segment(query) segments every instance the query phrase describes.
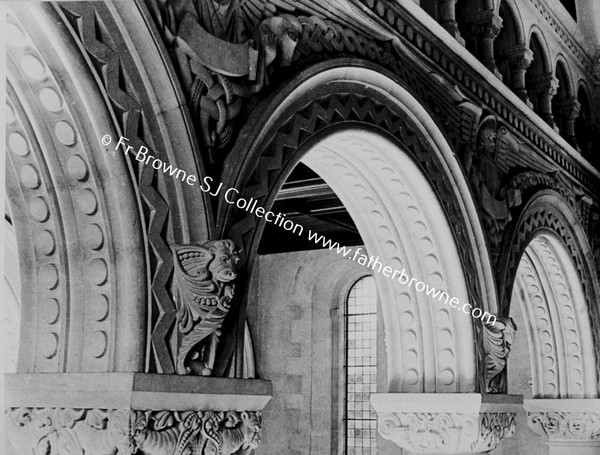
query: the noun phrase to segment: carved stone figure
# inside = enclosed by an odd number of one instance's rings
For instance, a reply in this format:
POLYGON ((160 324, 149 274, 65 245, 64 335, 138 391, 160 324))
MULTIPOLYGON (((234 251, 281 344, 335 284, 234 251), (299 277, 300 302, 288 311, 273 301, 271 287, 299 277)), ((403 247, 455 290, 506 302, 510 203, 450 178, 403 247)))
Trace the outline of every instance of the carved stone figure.
POLYGON ((174 296, 178 309, 177 318, 179 325, 179 331, 182 336, 177 358, 177 373, 182 374, 210 375, 213 370, 221 326, 229 311, 234 293, 234 286, 232 282, 236 277, 236 264, 239 260, 238 249, 231 240, 212 240, 199 245, 182 245, 174 247, 174 296))
MULTIPOLYGON (((497 155, 500 145, 504 148, 519 148, 506 136, 510 136, 505 128, 498 128, 496 120, 493 116, 488 116, 481 121, 477 134, 475 146, 475 151, 467 152, 465 159, 465 166, 469 174, 470 181, 478 196, 486 230, 491 242, 492 254, 498 254, 495 250, 500 243, 504 227, 511 219, 510 208, 521 204, 521 193, 516 189, 506 188, 503 184, 497 164, 497 155)), ((519 150, 511 150, 516 154, 519 150)))
POLYGON ((198 124, 204 144, 211 150, 224 148, 229 144, 233 134, 232 123, 241 111, 245 102, 251 95, 260 91, 268 83, 267 70, 276 60, 279 66, 289 65, 302 28, 298 19, 285 13, 273 17, 276 12, 284 13, 294 11, 298 3, 291 0, 281 0, 274 2, 259 0, 146 0, 170 51, 188 97, 189 106, 198 124))
POLYGON ((506 370, 507 360, 517 329, 516 325, 510 316, 503 318, 498 318, 495 323, 483 322, 483 343, 485 367, 484 372, 484 379, 485 393, 507 393, 506 370))

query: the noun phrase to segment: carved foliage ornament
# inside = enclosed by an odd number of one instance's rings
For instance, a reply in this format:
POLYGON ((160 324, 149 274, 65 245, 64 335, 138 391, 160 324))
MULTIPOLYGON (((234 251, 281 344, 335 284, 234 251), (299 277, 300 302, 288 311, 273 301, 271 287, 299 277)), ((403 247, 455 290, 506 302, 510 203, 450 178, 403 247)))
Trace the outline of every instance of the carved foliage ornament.
POLYGON ((239 260, 239 250, 231 240, 212 240, 201 244, 179 245, 174 246, 174 298, 178 309, 177 316, 179 332, 181 340, 177 356, 177 373, 182 374, 210 375, 214 368, 217 345, 221 334, 221 326, 230 309, 235 287, 233 280, 237 277, 236 266, 239 260))
POLYGON ((149 455, 186 455, 190 454, 205 455, 247 455, 260 444, 261 416, 257 411, 226 412, 198 411, 179 412, 175 411, 146 411, 54 408, 12 408, 7 411, 7 429, 9 444, 15 453, 33 453, 37 455, 71 455, 116 453, 120 455, 140 454, 149 455))
POLYGON ((405 413, 393 413, 382 416, 379 421, 379 430, 382 435, 412 453, 463 453, 486 452, 494 449, 503 438, 513 436, 515 428, 515 412, 509 412, 463 414, 461 413, 436 413, 409 412, 405 413))
POLYGON ((484 382, 483 387, 486 393, 507 393, 507 376, 506 371, 507 361, 517 328, 511 317, 499 318, 494 323, 483 322, 484 376, 484 382))

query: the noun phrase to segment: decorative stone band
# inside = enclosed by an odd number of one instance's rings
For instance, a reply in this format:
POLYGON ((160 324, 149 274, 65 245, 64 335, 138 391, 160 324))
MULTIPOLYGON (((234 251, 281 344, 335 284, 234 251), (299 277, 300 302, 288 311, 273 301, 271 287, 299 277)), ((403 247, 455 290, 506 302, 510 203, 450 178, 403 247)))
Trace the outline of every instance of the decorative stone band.
POLYGON ((73 454, 90 455, 108 454, 181 455, 189 453, 208 455, 248 454, 260 443, 261 411, 271 397, 271 386, 268 381, 213 378, 200 378, 130 373, 87 374, 8 375, 7 380, 7 396, 6 425, 9 453, 16 455, 36 453, 55 455, 73 454))
POLYGON ((371 403, 378 414, 378 425, 380 434, 413 454, 467 454, 484 453, 494 449, 503 438, 512 436, 514 432, 516 412, 522 401, 522 397, 513 395, 452 394, 433 393, 429 394, 371 394, 371 403))
POLYGON ((600 453, 600 399, 537 399, 524 401, 524 407, 527 412, 528 424, 533 431, 547 439, 547 443, 551 449, 549 453, 553 453, 553 446, 558 446, 556 453, 561 453, 567 447, 574 449, 574 454, 600 453))

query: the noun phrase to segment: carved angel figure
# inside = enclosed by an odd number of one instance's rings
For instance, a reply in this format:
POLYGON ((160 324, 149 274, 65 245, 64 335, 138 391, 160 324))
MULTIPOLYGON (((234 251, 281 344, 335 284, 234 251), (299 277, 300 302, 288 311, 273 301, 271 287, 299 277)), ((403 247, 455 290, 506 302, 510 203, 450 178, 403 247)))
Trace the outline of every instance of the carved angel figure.
POLYGON ((498 318, 495 323, 483 322, 483 342, 485 365, 484 377, 485 393, 506 393, 507 388, 506 377, 506 368, 508 356, 511 348, 517 328, 513 320, 510 317, 498 318))
POLYGON ((239 251, 231 240, 216 240, 197 245, 183 245, 174 247, 174 295, 178 310, 177 316, 179 331, 182 336, 177 358, 177 374, 211 375, 214 366, 217 345, 220 335, 220 329, 225 318, 229 311, 234 293, 234 286, 232 282, 236 277, 236 264, 239 260, 239 251))

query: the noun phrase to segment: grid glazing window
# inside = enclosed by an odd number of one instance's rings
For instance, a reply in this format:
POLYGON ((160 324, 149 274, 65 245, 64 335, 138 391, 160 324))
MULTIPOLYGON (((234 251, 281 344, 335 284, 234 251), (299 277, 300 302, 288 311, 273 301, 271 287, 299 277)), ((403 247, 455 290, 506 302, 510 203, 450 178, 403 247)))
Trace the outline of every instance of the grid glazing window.
POLYGON ((368 276, 357 281, 349 292, 346 303, 345 320, 346 339, 345 360, 345 378, 346 382, 344 423, 345 427, 346 454, 367 455, 376 453, 377 420, 375 411, 371 407, 369 401, 370 394, 376 391, 377 301, 377 294, 374 277, 368 276))

